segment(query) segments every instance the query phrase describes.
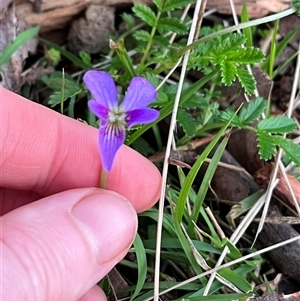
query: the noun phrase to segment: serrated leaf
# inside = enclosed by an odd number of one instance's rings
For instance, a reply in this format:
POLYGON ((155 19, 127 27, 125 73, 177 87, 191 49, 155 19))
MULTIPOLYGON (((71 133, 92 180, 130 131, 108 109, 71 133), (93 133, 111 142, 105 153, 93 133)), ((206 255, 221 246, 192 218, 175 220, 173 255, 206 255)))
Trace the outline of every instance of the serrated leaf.
POLYGON ((157 75, 154 74, 150 72, 146 72, 145 75, 146 79, 156 88, 160 83, 160 81, 157 75))
POLYGON ((234 33, 229 35, 228 40, 225 40, 227 41, 223 43, 224 47, 229 48, 227 49, 231 51, 240 49, 241 45, 245 43, 247 39, 244 34, 238 33, 234 33))
POLYGON ((70 81, 76 84, 76 83, 72 77, 67 73, 66 72, 63 76, 62 72, 58 71, 54 71, 50 76, 42 76, 41 78, 42 82, 55 91, 60 91, 62 86, 62 79, 64 76, 65 80, 66 80, 70 81))
POLYGON ((221 71, 222 81, 224 84, 228 86, 232 84, 232 83, 235 79, 236 69, 237 69, 235 64, 229 61, 225 60, 221 63, 221 71))
POLYGON ((279 115, 275 117, 273 116, 260 121, 257 126, 258 129, 268 132, 276 134, 279 133, 283 134, 284 133, 290 133, 296 129, 296 124, 293 119, 283 116, 279 115))
POLYGON ((256 82, 252 74, 250 74, 248 70, 243 68, 237 68, 237 70, 236 75, 239 80, 239 81, 247 94, 250 95, 254 93, 256 82))
POLYGON ((232 52, 227 55, 229 60, 233 61, 237 63, 246 64, 251 64, 258 63, 264 60, 265 59, 265 55, 264 54, 260 49, 252 47, 246 47, 248 48, 243 48, 236 50, 232 52))
POLYGON ((69 98, 78 94, 83 90, 82 87, 75 82, 67 79, 65 77, 64 82, 64 92, 63 96, 61 91, 62 87, 62 80, 60 80, 60 91, 55 91, 49 98, 48 104, 53 107, 61 103, 61 101, 64 101, 69 98))
POLYGON ((161 10, 161 6, 163 3, 162 2, 164 1, 160 0, 153 0, 153 2, 156 6, 158 8, 161 10))
POLYGON ((274 139, 270 134, 263 131, 257 130, 257 136, 259 151, 259 153, 262 159, 267 160, 271 159, 274 156, 275 152, 275 146, 274 139))
POLYGON ((135 24, 135 20, 132 15, 133 14, 129 14, 124 12, 124 13, 121 14, 121 16, 124 21, 128 26, 130 28, 132 28, 135 24))
POLYGON ((241 124, 241 123, 238 117, 235 112, 232 108, 227 108, 226 110, 221 112, 217 111, 213 114, 217 115, 215 117, 219 120, 225 122, 227 122, 231 120, 231 125, 238 126, 238 128, 241 124))
POLYGON ((151 107, 163 106, 163 105, 167 104, 169 100, 168 95, 160 90, 159 90, 157 94, 157 96, 154 102, 151 103, 151 107))
POLYGON ((285 138, 281 136, 274 136, 275 142, 278 146, 282 148, 286 154, 296 165, 300 166, 300 145, 293 142, 293 140, 285 138))
POLYGON ((169 40, 166 38, 162 36, 155 36, 153 39, 153 44, 157 45, 158 46, 163 47, 165 48, 169 46, 169 40))
POLYGON ((240 49, 242 44, 246 42, 246 37, 242 34, 237 33, 233 33, 225 37, 222 41, 218 41, 214 42, 210 49, 207 51, 213 51, 214 54, 219 55, 226 54, 240 49))
POLYGON ((187 31, 187 26, 178 19, 176 18, 166 17, 168 18, 161 18, 157 26, 157 30, 162 34, 171 31, 169 32, 180 34, 185 34, 187 31))
POLYGON ((196 124, 194 118, 187 112, 179 108, 177 114, 177 119, 179 123, 182 127, 186 135, 191 137, 195 132, 196 130, 196 124))
POLYGON ((154 13, 151 8, 145 5, 139 3, 135 3, 133 8, 132 9, 136 16, 138 17, 150 26, 154 26, 156 22, 156 17, 154 13))
POLYGON ((163 6, 162 12, 166 12, 179 8, 185 7, 190 4, 194 3, 194 0, 168 0, 164 3, 166 4, 163 6))
POLYGON ((136 40, 148 42, 150 38, 150 34, 147 31, 143 30, 139 30, 135 32, 134 33, 133 35, 136 40))
POLYGON ((242 123, 250 123, 254 121, 255 119, 259 118, 262 113, 263 113, 265 109, 267 104, 265 100, 261 97, 258 97, 254 100, 249 102, 247 106, 248 107, 243 107, 240 112, 239 117, 242 123))

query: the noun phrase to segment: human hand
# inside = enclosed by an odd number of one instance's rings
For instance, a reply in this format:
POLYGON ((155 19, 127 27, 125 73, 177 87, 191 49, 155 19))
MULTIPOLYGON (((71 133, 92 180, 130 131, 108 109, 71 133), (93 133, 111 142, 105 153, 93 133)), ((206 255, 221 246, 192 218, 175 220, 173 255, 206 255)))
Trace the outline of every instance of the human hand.
POLYGON ((107 190, 98 189, 99 181, 101 163, 97 140, 97 130, 75 120, 63 116, 19 96, 0 87, 1 136, 0 143, 0 193, 1 209, 1 257, 2 292, 1 301, 28 300, 32 301, 67 300, 107 300, 103 292, 95 284, 103 277, 124 257, 131 245, 137 229, 137 219, 136 212, 147 210, 157 201, 160 188, 160 175, 157 169, 146 159, 128 147, 123 146, 116 158, 114 166, 107 179, 107 190))

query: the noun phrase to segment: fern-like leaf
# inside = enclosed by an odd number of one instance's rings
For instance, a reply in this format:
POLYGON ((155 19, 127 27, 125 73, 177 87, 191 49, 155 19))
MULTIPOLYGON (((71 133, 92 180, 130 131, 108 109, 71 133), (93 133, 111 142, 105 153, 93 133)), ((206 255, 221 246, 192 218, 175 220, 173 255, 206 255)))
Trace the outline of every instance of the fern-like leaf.
POLYGON ((170 31, 178 34, 185 34, 187 31, 187 26, 178 19, 176 18, 166 17, 168 18, 161 18, 157 26, 158 31, 162 34, 163 34, 170 31))
POLYGON ((283 149, 286 154, 296 165, 300 166, 300 145, 293 142, 293 140, 285 138, 281 136, 274 136, 275 143, 283 149))
POLYGON ((180 8, 185 7, 190 4, 194 3, 194 0, 166 0, 162 10, 162 12, 167 12, 176 9, 180 8))
POLYGON ((156 22, 156 18, 154 13, 151 8, 143 4, 137 3, 136 3, 132 9, 136 16, 138 17, 150 26, 152 27, 154 26, 156 22))
POLYGON ((241 122, 245 124, 253 122, 255 119, 259 118, 264 111, 266 107, 266 102, 263 98, 259 97, 258 97, 254 100, 249 102, 247 106, 242 108, 240 113, 239 116, 241 122))
POLYGON ((219 120, 225 122, 227 122, 231 120, 231 125, 239 127, 241 126, 241 123, 238 117, 235 112, 232 108, 227 108, 227 109, 221 112, 217 110, 217 111, 214 112, 215 117, 219 120))
POLYGON ((285 116, 277 115, 279 116, 273 117, 273 116, 260 121, 257 126, 258 129, 268 132, 276 134, 280 133, 282 134, 286 133, 290 133, 296 129, 296 124, 293 119, 289 118, 285 116))
POLYGON ((263 131, 257 130, 257 138, 259 150, 259 153, 262 159, 267 160, 271 159, 274 155, 276 150, 275 147, 274 139, 270 134, 263 131))
POLYGON ((236 71, 237 73, 237 68, 235 64, 229 61, 225 60, 221 63, 221 70, 222 82, 226 85, 228 86, 232 84, 232 83, 235 79, 236 71))
POLYGON ((254 93, 256 82, 252 74, 250 74, 248 70, 244 68, 237 68, 237 72, 236 75, 238 78, 242 86, 247 94, 250 95, 254 93))
POLYGON ((246 64, 251 64, 258 63, 264 60, 265 56, 263 52, 260 49, 252 47, 248 47, 246 48, 242 48, 238 50, 234 51, 229 54, 228 55, 228 59, 233 61, 237 63, 246 64))
POLYGON ((195 132, 196 130, 196 123, 193 117, 183 109, 179 108, 177 114, 177 119, 182 128, 187 136, 191 137, 195 132))
POLYGON ((135 32, 134 33, 133 35, 135 39, 141 41, 148 42, 150 38, 150 36, 149 32, 148 32, 144 30, 139 30, 135 32))

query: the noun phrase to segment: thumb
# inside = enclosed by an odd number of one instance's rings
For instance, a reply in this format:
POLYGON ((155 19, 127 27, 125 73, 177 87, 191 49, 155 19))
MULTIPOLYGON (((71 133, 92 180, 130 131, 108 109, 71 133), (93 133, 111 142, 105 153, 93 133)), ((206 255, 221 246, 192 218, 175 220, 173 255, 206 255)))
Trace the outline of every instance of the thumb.
POLYGON ((3 216, 1 221, 2 227, 2 238, 1 243, 2 255, 5 260, 2 264, 3 284, 2 283, 3 300, 9 300, 13 301, 20 300, 42 301, 51 300, 77 300, 87 292, 119 262, 125 255, 130 247, 135 235, 137 227, 137 218, 136 213, 130 203, 121 196, 113 192, 97 189, 88 189, 84 188, 66 191, 43 199, 19 208, 3 216))

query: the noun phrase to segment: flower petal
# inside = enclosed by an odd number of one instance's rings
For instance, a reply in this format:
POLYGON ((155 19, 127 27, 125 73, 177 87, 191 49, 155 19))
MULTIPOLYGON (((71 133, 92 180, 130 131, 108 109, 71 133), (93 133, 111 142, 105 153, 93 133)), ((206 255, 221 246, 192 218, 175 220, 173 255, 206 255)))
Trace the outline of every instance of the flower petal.
POLYGON ((100 104, 94 100, 90 100, 89 102, 88 100, 88 106, 89 108, 93 113, 95 115, 102 120, 102 121, 107 120, 108 112, 109 114, 109 109, 106 107, 100 104))
POLYGON ((150 108, 146 108, 144 109, 140 109, 134 110, 127 112, 126 122, 128 127, 129 128, 137 124, 146 124, 155 121, 159 116, 159 111, 150 108))
POLYGON ((125 138, 125 130, 118 129, 112 128, 112 127, 108 125, 109 126, 102 126, 99 130, 99 145, 102 161, 102 165, 105 171, 108 172, 112 169, 113 163, 116 155, 118 151, 124 142, 125 138))
POLYGON ((121 108, 125 111, 130 111, 132 110, 146 108, 150 103, 154 101, 157 95, 157 93, 155 89, 145 78, 139 77, 134 77, 131 81, 126 93, 123 101, 121 105, 121 108))
POLYGON ((83 80, 88 89, 91 93, 95 101, 100 104, 110 109, 117 107, 118 103, 117 94, 117 89, 113 79, 108 73, 101 71, 87 71, 83 77, 83 80))

